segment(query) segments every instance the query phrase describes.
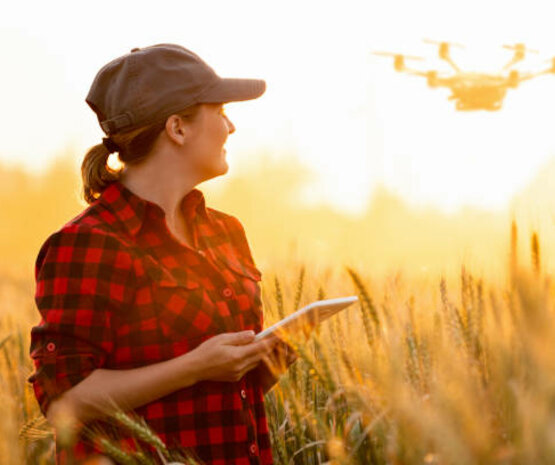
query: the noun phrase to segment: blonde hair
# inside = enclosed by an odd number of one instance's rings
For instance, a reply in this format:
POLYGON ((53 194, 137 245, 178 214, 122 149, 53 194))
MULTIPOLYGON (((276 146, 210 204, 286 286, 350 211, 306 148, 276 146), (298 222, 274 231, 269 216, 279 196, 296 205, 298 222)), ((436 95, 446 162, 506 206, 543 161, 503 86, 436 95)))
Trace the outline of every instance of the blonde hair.
MULTIPOLYGON (((102 142, 90 148, 87 152, 81 164, 81 172, 83 187, 82 194, 85 201, 89 204, 95 201, 109 184, 119 179, 122 169, 114 170, 108 164, 110 152, 102 142)), ((155 142, 165 126, 166 118, 162 121, 151 124, 129 131, 111 135, 110 139, 118 146, 118 157, 121 164, 137 165, 148 157, 155 142)), ((191 120, 195 119, 202 104, 195 104, 175 114, 191 120)))

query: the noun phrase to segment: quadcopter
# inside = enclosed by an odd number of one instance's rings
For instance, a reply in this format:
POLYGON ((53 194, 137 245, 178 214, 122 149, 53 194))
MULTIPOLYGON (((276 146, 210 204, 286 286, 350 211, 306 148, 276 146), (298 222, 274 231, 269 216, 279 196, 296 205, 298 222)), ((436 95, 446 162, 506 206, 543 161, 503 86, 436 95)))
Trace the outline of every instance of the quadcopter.
POLYGON ((503 45, 503 49, 513 50, 513 58, 502 68, 506 73, 492 74, 462 71, 451 58, 450 53, 451 47, 464 48, 459 44, 444 42, 440 42, 424 39, 424 42, 437 45, 439 58, 447 62, 454 71, 451 76, 443 77, 435 70, 423 71, 407 68, 405 60, 424 60, 420 57, 386 52, 372 52, 376 55, 394 57, 394 70, 425 77, 430 88, 445 87, 450 89, 452 93, 447 99, 456 101, 456 109, 460 111, 470 111, 479 110, 496 111, 500 109, 505 96, 509 88, 517 88, 520 83, 538 76, 551 73, 555 75, 555 57, 550 60, 551 67, 543 71, 537 72, 524 73, 511 68, 517 63, 525 59, 526 53, 539 53, 535 50, 527 49, 524 44, 520 43, 513 45, 503 45))

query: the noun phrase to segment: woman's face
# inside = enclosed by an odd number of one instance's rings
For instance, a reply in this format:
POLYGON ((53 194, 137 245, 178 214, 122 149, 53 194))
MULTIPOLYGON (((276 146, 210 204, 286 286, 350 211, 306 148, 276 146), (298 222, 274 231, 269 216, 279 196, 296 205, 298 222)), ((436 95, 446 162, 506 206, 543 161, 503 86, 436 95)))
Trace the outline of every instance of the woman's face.
POLYGON ((196 119, 191 123, 192 135, 189 141, 189 148, 193 163, 203 179, 209 179, 226 173, 229 168, 225 155, 226 151, 224 145, 227 139, 228 135, 234 132, 235 128, 233 124, 225 114, 223 103, 210 103, 206 104, 202 104, 196 119))

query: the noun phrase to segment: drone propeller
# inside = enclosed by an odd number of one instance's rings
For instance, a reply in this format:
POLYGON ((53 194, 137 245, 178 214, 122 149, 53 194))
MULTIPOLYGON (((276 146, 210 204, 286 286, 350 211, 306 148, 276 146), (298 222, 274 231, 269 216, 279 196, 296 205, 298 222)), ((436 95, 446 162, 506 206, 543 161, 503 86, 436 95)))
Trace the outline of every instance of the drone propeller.
POLYGON ((450 47, 454 46, 460 48, 464 48, 462 44, 446 42, 446 41, 441 42, 425 38, 423 40, 425 43, 437 45, 439 46, 438 51, 439 58, 448 62, 453 69, 458 73, 460 70, 458 67, 453 61, 450 56, 450 47))
POLYGON ((377 51, 372 53, 379 56, 385 56, 394 58, 394 69, 399 72, 405 70, 405 60, 416 60, 421 61, 425 59, 421 57, 408 55, 391 53, 392 52, 385 52, 377 51))
POLYGON ((528 53, 540 53, 536 50, 529 49, 522 43, 516 43, 518 44, 510 45, 503 45, 503 48, 514 51, 517 53, 523 53, 521 54, 528 53))
POLYGON ((371 52, 375 55, 382 56, 387 56, 394 57, 401 56, 405 59, 416 60, 420 60, 420 61, 424 60, 424 58, 417 56, 407 55, 403 54, 399 54, 390 52, 377 51, 375 52, 371 52))
POLYGON ((514 53, 512 60, 504 67, 505 70, 511 67, 520 61, 524 60, 526 53, 540 53, 536 50, 529 49, 522 43, 517 43, 513 45, 503 45, 504 49, 512 50, 514 53))
POLYGON ((432 44, 442 46, 448 46, 448 47, 452 46, 465 49, 464 45, 457 43, 450 42, 444 41, 438 41, 430 39, 424 38, 423 41, 424 42, 428 44, 432 44))

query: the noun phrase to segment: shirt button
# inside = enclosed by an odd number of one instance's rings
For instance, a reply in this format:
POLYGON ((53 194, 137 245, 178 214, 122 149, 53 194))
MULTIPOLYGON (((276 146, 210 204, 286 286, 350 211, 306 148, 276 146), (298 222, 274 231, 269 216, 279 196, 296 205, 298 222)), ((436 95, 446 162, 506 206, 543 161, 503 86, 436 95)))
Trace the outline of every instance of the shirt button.
POLYGON ((52 352, 56 349, 56 345, 52 342, 49 342, 46 346, 47 351, 52 352))
POLYGON ((222 295, 227 298, 229 298, 233 296, 233 291, 230 287, 226 287, 222 289, 222 295))
POLYGON ((246 391, 243 388, 240 392, 241 397, 244 399, 248 398, 247 397, 246 391))
POLYGON ((257 452, 257 447, 256 443, 252 443, 249 448, 250 453, 253 455, 255 455, 257 452))

